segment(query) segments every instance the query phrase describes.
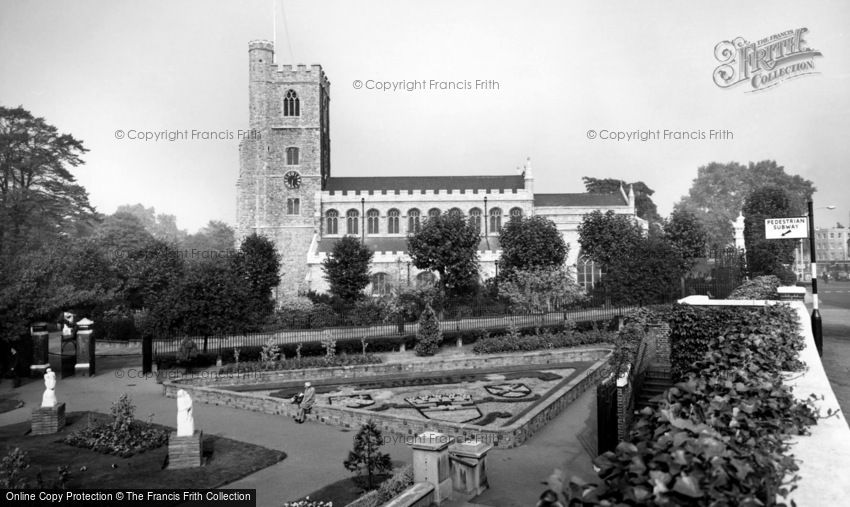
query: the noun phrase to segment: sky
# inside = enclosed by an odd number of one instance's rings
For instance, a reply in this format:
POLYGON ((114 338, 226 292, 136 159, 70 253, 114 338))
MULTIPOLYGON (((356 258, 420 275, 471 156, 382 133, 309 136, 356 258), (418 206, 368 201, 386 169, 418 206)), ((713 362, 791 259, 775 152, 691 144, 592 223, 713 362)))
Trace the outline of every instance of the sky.
POLYGON ((815 197, 816 213, 817 226, 850 225, 850 141, 850 3, 836 2, 533 1, 322 1, 80 0, 76 2, 4 0, 0 3, 0 106, 22 106, 86 144, 85 164, 73 171, 99 212, 112 213, 121 204, 141 203, 177 217, 179 227, 193 232, 213 219, 235 224, 238 132, 248 127, 248 42, 256 39, 276 40, 276 63, 321 64, 331 82, 331 172, 336 176, 511 174, 530 157, 538 192, 583 192, 582 176, 643 181, 657 192, 652 196, 663 216, 687 193, 699 167, 712 162, 775 160, 789 172, 814 181, 815 197), (740 37, 752 43, 804 27, 806 47, 819 51, 810 74, 782 81, 767 90, 754 91, 749 81, 721 89, 713 80, 718 43, 740 37), (193 130, 231 133, 223 139, 163 141, 128 139, 129 131, 193 130), (374 83, 425 80, 426 90, 377 90, 374 83), (646 141, 609 138, 635 131, 660 133, 646 141), (470 83, 472 89, 439 90, 441 82, 470 83), (664 139, 664 131, 692 133, 692 139, 664 139))

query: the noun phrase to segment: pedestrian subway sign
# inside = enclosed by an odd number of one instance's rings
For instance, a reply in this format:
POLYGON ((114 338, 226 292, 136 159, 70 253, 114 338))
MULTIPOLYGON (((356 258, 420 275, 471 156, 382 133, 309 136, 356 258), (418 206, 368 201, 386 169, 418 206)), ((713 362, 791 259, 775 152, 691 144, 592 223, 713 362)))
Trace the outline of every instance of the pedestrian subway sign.
POLYGON ((800 217, 774 218, 765 219, 765 235, 766 239, 796 239, 808 237, 808 218, 804 216, 800 217))

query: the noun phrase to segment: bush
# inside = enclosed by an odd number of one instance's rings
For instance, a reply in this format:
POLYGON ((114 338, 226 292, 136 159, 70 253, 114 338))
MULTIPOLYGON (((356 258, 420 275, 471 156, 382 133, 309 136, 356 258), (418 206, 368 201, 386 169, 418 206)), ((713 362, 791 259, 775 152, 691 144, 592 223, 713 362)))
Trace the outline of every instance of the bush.
POLYGON ((383 301, 379 299, 368 298, 358 300, 354 305, 353 311, 350 314, 349 321, 356 326, 365 326, 383 323, 387 315, 386 306, 383 301))
POLYGON ((413 469, 411 465, 407 465, 393 474, 392 476, 381 483, 378 489, 359 498, 354 502, 347 507, 379 507, 385 504, 403 492, 404 490, 413 485, 413 469))
POLYGON ((563 491, 565 505, 583 505, 774 505, 791 490, 797 465, 789 454, 789 436, 806 434, 818 416, 811 399, 800 402, 782 382, 782 374, 790 362, 800 365, 795 355, 803 342, 797 334, 796 315, 789 307, 769 307, 766 312, 753 314, 742 308, 733 309, 738 315, 722 312, 677 313, 680 323, 685 320, 691 329, 708 328, 718 330, 719 316, 736 317, 734 325, 725 325, 720 333, 711 333, 705 351, 688 372, 686 379, 668 390, 657 408, 643 408, 635 422, 628 442, 621 442, 613 452, 607 452, 593 461, 602 482, 597 485, 572 482, 565 486, 557 475, 549 480, 550 491, 563 491))
POLYGON ((438 350, 442 341, 442 332, 433 309, 427 305, 420 317, 419 324, 419 329, 417 332, 417 341, 415 347, 415 353, 419 356, 433 356, 438 350))
POLYGON ((472 351, 479 354, 492 353, 530 351, 547 349, 572 347, 582 345, 601 343, 615 343, 615 333, 597 330, 589 332, 575 332, 568 329, 554 333, 548 330, 532 335, 521 336, 516 330, 500 336, 482 338, 476 341, 472 351))
POLYGON ((105 312, 101 318, 96 320, 93 327, 96 338, 100 340, 110 340, 121 341, 136 340, 141 336, 136 326, 134 318, 132 314, 121 309, 115 309, 105 312))
POLYGON ((30 460, 27 452, 16 447, 0 460, 0 489, 59 489, 64 490, 70 478, 70 474, 68 470, 68 466, 60 466, 56 467, 57 477, 56 481, 46 484, 40 471, 36 472, 35 481, 31 481, 24 475, 30 467, 30 460))
POLYGON ((65 438, 64 442, 73 446, 90 449, 102 453, 128 457, 136 453, 162 446, 168 441, 168 433, 164 430, 155 427, 149 422, 141 422, 134 419, 135 406, 129 396, 125 392, 117 401, 113 403, 111 409, 112 421, 108 423, 101 422, 90 415, 87 426, 72 433, 65 438))
POLYGON ((757 299, 761 300, 770 299, 776 299, 777 295, 777 289, 782 283, 777 275, 767 275, 763 276, 759 276, 751 280, 745 282, 733 290, 726 299, 757 299))
POLYGON ((316 357, 312 356, 288 359, 272 362, 250 361, 241 361, 237 364, 228 364, 223 366, 221 370, 222 374, 262 371, 292 370, 310 368, 333 367, 382 363, 382 358, 373 354, 358 354, 354 355, 340 354, 342 355, 316 357))
POLYGON ((191 365, 195 359, 199 354, 199 350, 196 344, 192 338, 186 337, 181 340, 177 354, 177 360, 178 364, 191 365))

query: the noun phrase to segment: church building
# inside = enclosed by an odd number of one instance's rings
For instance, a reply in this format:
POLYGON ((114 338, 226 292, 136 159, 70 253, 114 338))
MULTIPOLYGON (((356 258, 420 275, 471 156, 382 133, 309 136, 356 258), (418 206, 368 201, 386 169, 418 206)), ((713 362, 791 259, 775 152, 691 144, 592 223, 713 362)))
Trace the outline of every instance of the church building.
POLYGON ((479 261, 483 280, 496 275, 500 253, 499 234, 502 226, 513 217, 541 215, 553 221, 570 247, 567 263, 582 285, 592 284, 595 275, 591 264, 580 260, 577 229, 584 215, 598 209, 635 217, 635 198, 632 188, 613 194, 562 193, 536 193, 530 160, 514 173, 486 176, 448 176, 332 177, 330 161, 330 83, 320 65, 274 65, 274 47, 270 41, 256 41, 249 43, 249 105, 250 129, 260 134, 246 137, 240 144, 240 167, 237 185, 237 240, 256 232, 272 239, 282 257, 282 281, 278 295, 310 291, 324 292, 329 288, 320 265, 338 240, 347 235, 358 236, 373 251, 372 282, 366 292, 384 294, 394 287, 434 282, 434 274, 414 267, 407 252, 407 235, 416 232, 429 217, 446 212, 465 215, 480 232, 479 261))

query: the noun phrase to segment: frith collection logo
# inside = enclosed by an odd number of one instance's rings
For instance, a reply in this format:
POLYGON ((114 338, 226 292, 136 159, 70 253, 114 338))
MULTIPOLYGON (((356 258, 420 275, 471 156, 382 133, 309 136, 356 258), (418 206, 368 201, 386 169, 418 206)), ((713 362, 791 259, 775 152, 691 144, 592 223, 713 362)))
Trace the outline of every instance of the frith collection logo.
POLYGON ((803 35, 809 31, 806 27, 779 33, 752 43, 742 37, 738 37, 731 41, 724 41, 717 44, 714 53, 720 64, 714 71, 713 78, 716 85, 722 88, 728 88, 746 82, 750 83, 751 88, 748 92, 761 91, 795 78, 816 73, 814 58, 822 56, 820 52, 808 47, 803 35))

